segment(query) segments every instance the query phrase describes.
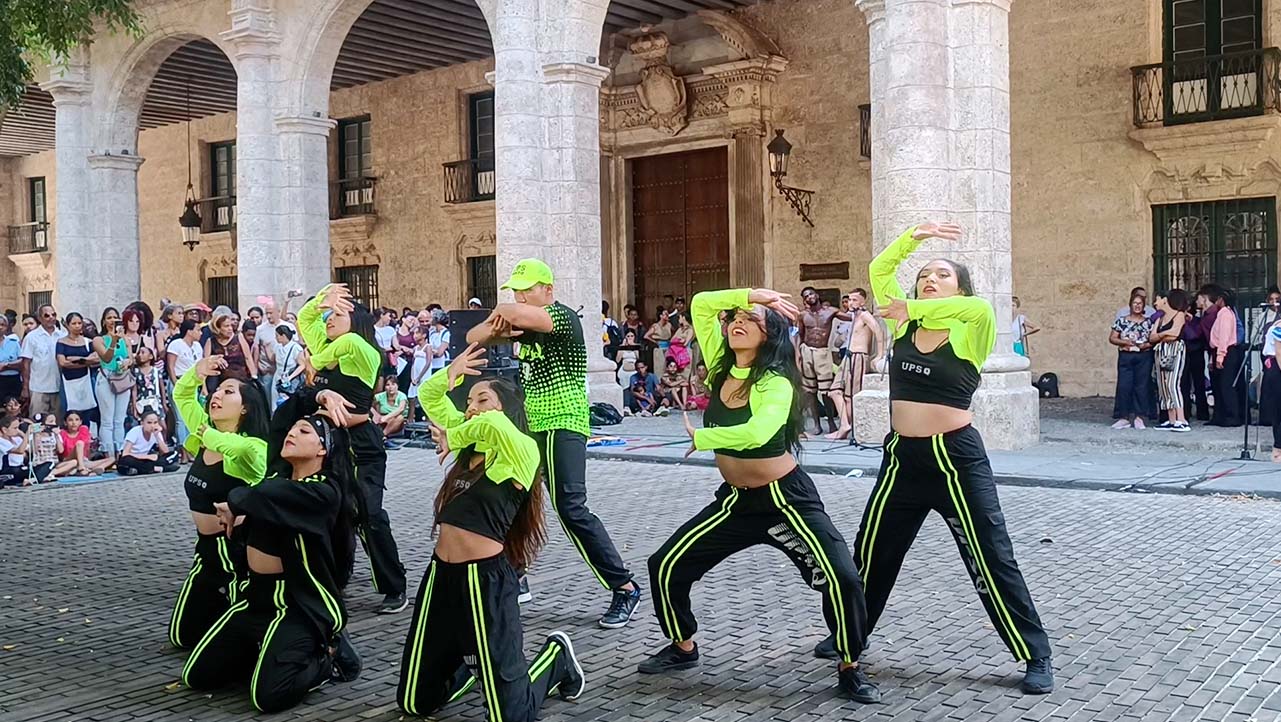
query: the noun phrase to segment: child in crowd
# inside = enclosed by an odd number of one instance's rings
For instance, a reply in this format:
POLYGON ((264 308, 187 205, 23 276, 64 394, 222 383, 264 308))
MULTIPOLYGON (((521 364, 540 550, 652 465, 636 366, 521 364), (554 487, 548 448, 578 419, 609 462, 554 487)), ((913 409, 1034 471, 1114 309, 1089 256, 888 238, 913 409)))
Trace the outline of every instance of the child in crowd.
POLYGON ((658 390, 657 377, 649 372, 647 364, 642 360, 637 360, 635 364, 636 372, 631 376, 630 385, 624 392, 624 415, 636 414, 642 417, 652 416, 659 407, 657 402, 658 390))
POLYGON ((6 415, 0 421, 0 454, 4 455, 0 463, 0 487, 9 486, 25 486, 30 484, 26 462, 30 438, 23 428, 25 424, 16 416, 6 415))
POLYGON ((2 414, 5 416, 11 416, 23 423, 31 423, 31 420, 23 416, 22 411, 22 403, 17 397, 6 397, 3 402, 3 409, 2 414))
POLYGON ((708 369, 700 359, 696 366, 695 371, 690 380, 690 392, 687 409, 705 411, 710 400, 710 393, 707 384, 708 369))
POLYGON ((414 342, 413 353, 413 360, 410 373, 411 383, 408 393, 410 413, 408 418, 415 419, 426 418, 417 407, 418 389, 420 385, 431 372, 431 359, 433 354, 429 342, 429 326, 419 324, 413 331, 414 342))
MULTIPOLYGON (((401 433, 408 416, 408 401, 406 395, 399 390, 397 375, 387 374, 384 379, 384 390, 374 396, 374 407, 372 411, 373 421, 381 427, 385 439, 389 439, 401 433)), ((384 442, 389 446, 394 446, 388 441, 384 442)))
POLYGON ((135 355, 135 363, 132 371, 135 378, 130 407, 135 418, 141 419, 144 413, 148 410, 155 412, 163 423, 166 405, 166 389, 161 371, 155 362, 155 353, 148 347, 142 346, 135 355))
POLYGON ((169 458, 171 451, 164 437, 159 415, 154 411, 148 410, 141 417, 139 425, 134 427, 126 434, 124 448, 117 462, 117 469, 120 474, 130 476, 134 475, 176 471, 179 467, 175 460, 169 458))
POLYGON ((73 409, 64 415, 64 426, 58 433, 58 450, 61 460, 53 469, 58 476, 78 475, 88 476, 100 473, 112 462, 108 457, 95 461, 90 460, 92 441, 88 426, 84 424, 81 415, 73 409))
POLYGON ((56 418, 53 414, 42 415, 37 415, 36 424, 30 427, 34 432, 31 444, 31 465, 29 477, 40 483, 57 481, 56 466, 58 459, 58 453, 59 431, 56 418))
POLYGON ((689 392, 686 378, 681 371, 677 360, 669 355, 666 360, 666 371, 660 382, 660 394, 662 406, 667 409, 685 410, 689 392))

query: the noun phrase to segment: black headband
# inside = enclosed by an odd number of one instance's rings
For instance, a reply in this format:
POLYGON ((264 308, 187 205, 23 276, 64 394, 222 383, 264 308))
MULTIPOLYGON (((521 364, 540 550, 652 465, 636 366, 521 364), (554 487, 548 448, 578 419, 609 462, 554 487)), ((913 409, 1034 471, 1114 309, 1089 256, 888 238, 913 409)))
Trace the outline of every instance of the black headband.
POLYGON ((332 448, 331 425, 327 418, 319 414, 315 414, 304 418, 313 428, 321 438, 324 450, 328 453, 332 448))

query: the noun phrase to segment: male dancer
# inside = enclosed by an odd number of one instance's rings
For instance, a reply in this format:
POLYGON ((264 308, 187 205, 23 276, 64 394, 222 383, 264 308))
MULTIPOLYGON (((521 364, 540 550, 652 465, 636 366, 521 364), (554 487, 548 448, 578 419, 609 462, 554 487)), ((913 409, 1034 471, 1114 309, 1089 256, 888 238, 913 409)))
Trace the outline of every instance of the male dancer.
POLYGON ((846 438, 852 430, 852 398, 861 391, 864 375, 870 369, 874 369, 885 356, 886 348, 885 332, 881 322, 866 309, 867 293, 863 288, 856 288, 847 297, 850 312, 854 318, 844 349, 845 357, 837 373, 837 379, 830 391, 830 399, 840 415, 841 427, 824 438, 835 440, 846 438), (875 354, 869 365, 869 356, 874 349, 875 354))
MULTIPOLYGON (((552 269, 538 259, 525 259, 518 262, 509 281, 500 288, 513 291, 517 302, 499 304, 483 324, 477 324, 467 335, 467 342, 489 345, 507 337, 518 341, 529 430, 539 445, 542 464, 551 499, 566 533, 601 585, 613 592, 611 604, 598 623, 605 628, 618 628, 627 624, 640 601, 640 593, 600 519, 587 509, 585 445, 591 428, 586 388, 587 354, 581 322, 575 312, 555 300, 552 269)), ((521 576, 521 601, 529 600, 527 581, 521 576)))
POLYGON ((850 314, 831 307, 823 307, 819 296, 813 287, 805 287, 800 294, 804 305, 800 319, 801 340, 800 345, 800 363, 806 408, 816 421, 816 433, 823 434, 822 417, 827 416, 832 431, 836 431, 834 408, 821 411, 820 406, 827 406, 824 402, 831 390, 834 377, 834 367, 832 352, 828 349, 833 320, 838 319, 845 321, 854 320, 850 314))

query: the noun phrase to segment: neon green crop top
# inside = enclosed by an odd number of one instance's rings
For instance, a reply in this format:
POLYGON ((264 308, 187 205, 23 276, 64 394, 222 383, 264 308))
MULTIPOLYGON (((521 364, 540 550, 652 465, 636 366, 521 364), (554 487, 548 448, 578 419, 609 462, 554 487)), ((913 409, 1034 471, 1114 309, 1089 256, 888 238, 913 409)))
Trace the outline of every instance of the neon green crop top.
MULTIPOLYGON (((929 330, 948 330, 948 341, 957 357, 971 363, 980 370, 994 347, 996 335, 996 319, 991 304, 983 298, 962 295, 937 299, 909 299, 899 284, 896 275, 898 268, 921 243, 913 238, 915 226, 906 231, 874 258, 868 268, 875 300, 879 307, 885 307, 894 299, 905 299, 910 320, 918 321, 920 326, 929 330)), ((889 321, 891 337, 894 341, 902 336, 910 324, 889 321)))
MULTIPOLYGON (((699 451, 742 452, 766 447, 771 457, 787 452, 781 433, 790 415, 794 390, 788 379, 768 373, 753 385, 749 393, 750 416, 742 423, 698 429, 694 436, 694 446, 699 451)), ((751 308, 748 289, 700 292, 693 297, 690 308, 695 333, 707 367, 714 368, 726 351, 726 340, 719 318, 719 312, 751 308)), ((745 379, 749 370, 733 367, 730 373, 736 378, 745 379)), ((710 388, 715 403, 719 403, 719 388, 710 388)), ((765 454, 726 454, 735 456, 754 458, 765 454)))
MULTIPOLYGON (((447 395, 448 373, 443 370, 434 374, 419 386, 418 397, 423 408, 433 423, 445 429, 450 448, 456 451, 473 445, 477 453, 484 454, 486 477, 497 484, 513 479, 528 490, 536 478, 540 462, 538 447, 532 438, 520 431, 502 411, 488 411, 467 419, 454 405, 447 395)), ((456 387, 463 382, 464 377, 457 378, 456 387)))
POLYGON ((382 362, 382 353, 359 336, 349 332, 331 341, 328 338, 325 325, 319 305, 329 287, 325 286, 298 311, 298 329, 306 343, 313 367, 318 370, 327 369, 337 366, 342 373, 361 379, 371 388, 375 387, 382 362))
POLYGON ((193 365, 175 384, 173 398, 176 409, 190 433, 183 446, 194 456, 204 447, 223 456, 223 471, 250 484, 258 484, 266 474, 268 445, 265 440, 245 435, 220 431, 212 426, 208 416, 198 399, 198 392, 203 381, 193 365))

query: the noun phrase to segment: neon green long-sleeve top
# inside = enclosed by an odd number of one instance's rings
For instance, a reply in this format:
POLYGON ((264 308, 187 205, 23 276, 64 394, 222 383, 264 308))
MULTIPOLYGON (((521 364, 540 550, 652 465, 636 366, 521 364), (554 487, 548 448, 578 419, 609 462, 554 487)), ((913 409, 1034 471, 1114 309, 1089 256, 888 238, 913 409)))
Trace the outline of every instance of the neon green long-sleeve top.
MULTIPOLYGON (((502 411, 486 411, 468 419, 454 405, 448 397, 448 373, 443 370, 434 374, 418 388, 418 398, 424 410, 432 422, 445 429, 449 446, 455 451, 471 446, 485 458, 485 473, 487 478, 496 483, 514 480, 526 489, 530 489, 536 478, 540 462, 538 447, 532 438, 520 431, 502 411)), ((458 376, 455 388, 463 382, 464 377, 458 376)))
MULTIPOLYGON (((794 389, 789 379, 771 373, 765 375, 752 386, 749 393, 750 419, 743 424, 696 429, 694 436, 694 445, 697 450, 726 450, 741 451, 761 447, 771 440, 786 423, 791 412, 794 389)), ((719 312, 751 308, 748 289, 700 292, 693 297, 690 308, 695 334, 703 354, 704 362, 713 369, 727 351, 727 342, 719 318, 719 312)), ((735 378, 744 379, 749 374, 749 369, 734 367, 730 372, 735 378)), ((719 388, 711 388, 712 394, 720 394, 719 388)))
MULTIPOLYGON (((991 304, 983 298, 961 295, 936 299, 908 299, 897 280, 896 274, 899 267, 921 243, 913 237, 915 226, 906 231, 874 258, 869 267, 869 274, 876 303, 883 308, 895 299, 906 299, 909 319, 918 321, 920 326, 929 330, 948 330, 948 340, 957 357, 967 360, 980 370, 994 347, 996 335, 996 318, 991 304)), ((905 334, 908 324, 889 321, 892 340, 905 334)))
POLYGON ((173 398, 176 409, 190 433, 183 446, 187 451, 196 456, 204 447, 223 456, 223 468, 226 473, 250 484, 256 484, 262 480, 266 472, 268 443, 264 440, 241 434, 220 431, 212 426, 205 410, 199 402, 198 393, 202 380, 194 366, 185 372, 174 387, 173 398))
POLYGON ((306 343, 312 365, 318 370, 338 367, 342 373, 361 379, 371 388, 375 387, 379 371, 382 365, 382 354, 357 334, 348 332, 331 341, 328 337, 325 324, 319 304, 330 286, 325 286, 298 311, 298 329, 306 343))

